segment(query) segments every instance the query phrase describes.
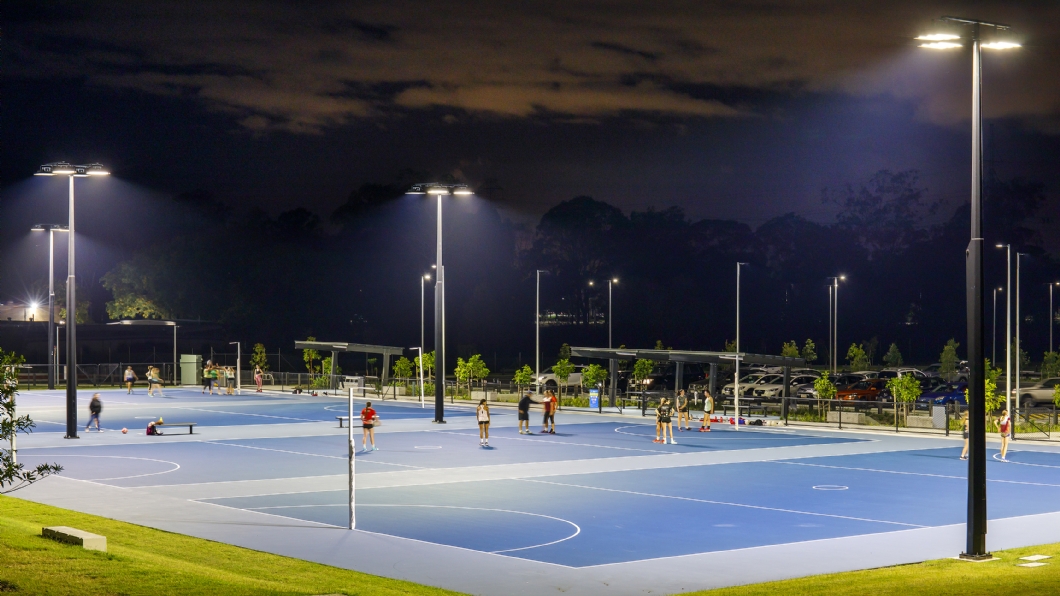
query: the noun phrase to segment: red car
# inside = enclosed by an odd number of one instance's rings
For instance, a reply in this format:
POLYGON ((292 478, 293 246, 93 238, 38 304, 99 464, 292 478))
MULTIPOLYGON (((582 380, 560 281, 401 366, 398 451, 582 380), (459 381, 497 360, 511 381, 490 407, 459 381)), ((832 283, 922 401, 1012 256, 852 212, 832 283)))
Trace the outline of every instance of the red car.
POLYGON ((837 391, 836 399, 840 400, 859 401, 878 401, 882 395, 889 395, 886 385, 887 381, 883 379, 867 379, 852 384, 837 391))

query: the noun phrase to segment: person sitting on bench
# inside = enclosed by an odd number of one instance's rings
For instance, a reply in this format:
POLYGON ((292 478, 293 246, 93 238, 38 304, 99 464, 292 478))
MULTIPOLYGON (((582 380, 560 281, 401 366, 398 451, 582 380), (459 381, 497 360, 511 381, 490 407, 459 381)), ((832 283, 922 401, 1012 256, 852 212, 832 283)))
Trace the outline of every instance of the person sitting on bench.
POLYGON ((150 421, 147 426, 146 435, 162 435, 163 433, 157 429, 155 421, 150 421))

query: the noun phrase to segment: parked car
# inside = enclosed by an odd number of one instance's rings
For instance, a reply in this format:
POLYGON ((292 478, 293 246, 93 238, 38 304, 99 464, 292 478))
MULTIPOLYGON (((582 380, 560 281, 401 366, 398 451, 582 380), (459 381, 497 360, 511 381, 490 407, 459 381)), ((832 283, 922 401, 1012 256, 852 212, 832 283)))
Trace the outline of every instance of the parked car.
MULTIPOLYGON (((557 378, 551 367, 547 367, 538 378, 538 383, 544 388, 548 390, 556 390, 561 383, 557 378)), ((568 388, 572 387, 581 386, 582 382, 582 374, 581 370, 585 368, 583 365, 574 365, 574 370, 563 385, 568 388)))
MULTIPOLYGON (((753 395, 756 397, 762 397, 771 398, 781 397, 784 389, 783 380, 783 376, 780 374, 780 379, 772 383, 764 383, 755 385, 753 395)), ((798 375, 789 377, 789 395, 794 396, 798 388, 804 385, 808 384, 812 387, 813 381, 819 377, 809 375, 798 375)))
POLYGON ((837 391, 836 399, 841 400, 872 401, 876 401, 880 400, 881 396, 889 396, 890 393, 886 386, 886 381, 881 379, 867 379, 857 382, 837 391))
POLYGON ((941 375, 940 370, 942 366, 941 363, 935 363, 921 370, 928 377, 940 377, 941 375))
MULTIPOLYGON (((866 380, 864 375, 852 373, 842 373, 830 379, 838 390, 845 388, 854 383, 866 380)), ((817 399, 817 392, 812 382, 799 387, 795 394, 796 397, 803 398, 808 398, 817 399)))
POLYGON ((916 401, 920 403, 943 405, 955 403, 963 405, 967 404, 965 393, 967 387, 967 383, 945 383, 938 386, 932 390, 921 394, 916 401))
POLYGON ((926 378, 926 374, 918 369, 910 367, 901 367, 897 368, 886 368, 878 372, 877 378, 885 379, 889 379, 908 374, 911 374, 917 378, 920 379, 926 378))
MULTIPOLYGON (((1054 387, 1060 383, 1060 378, 1048 378, 1025 387, 1020 387, 1018 404, 1023 408, 1043 405, 1051 405, 1053 402, 1053 395, 1054 387)), ((1013 389, 1013 394, 1015 397, 1015 389, 1013 389)))
POLYGON ((878 378, 880 372, 876 371, 870 371, 866 370, 864 371, 855 371, 850 374, 857 374, 862 376, 867 379, 873 379, 878 378))
MULTIPOLYGON (((761 383, 765 379, 769 380, 766 382, 771 382, 775 379, 782 379, 781 375, 758 373, 755 373, 746 375, 740 379, 740 386, 741 396, 749 395, 754 389, 753 385, 761 383)), ((721 391, 722 397, 734 397, 735 383, 730 383, 723 386, 721 391)))

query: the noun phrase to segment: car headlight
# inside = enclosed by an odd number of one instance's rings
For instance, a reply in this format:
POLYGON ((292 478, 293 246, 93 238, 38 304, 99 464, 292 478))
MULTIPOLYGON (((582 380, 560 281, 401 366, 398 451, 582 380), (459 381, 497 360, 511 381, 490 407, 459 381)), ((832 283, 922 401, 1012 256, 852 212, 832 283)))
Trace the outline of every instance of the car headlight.
POLYGON ((644 382, 645 385, 648 385, 652 384, 653 380, 654 379, 645 379, 644 382))

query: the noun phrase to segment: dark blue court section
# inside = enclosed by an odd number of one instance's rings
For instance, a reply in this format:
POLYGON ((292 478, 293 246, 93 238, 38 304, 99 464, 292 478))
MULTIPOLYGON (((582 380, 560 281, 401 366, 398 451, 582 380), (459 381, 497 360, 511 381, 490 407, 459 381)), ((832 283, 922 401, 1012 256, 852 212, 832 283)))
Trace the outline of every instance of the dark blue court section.
MULTIPOLYGON (((424 487, 363 490, 358 492, 358 529, 570 566, 582 566, 963 523, 967 464, 957 459, 959 447, 937 449, 817 458, 436 485, 424 487)), ((1013 464, 990 463, 991 518, 1050 512, 1060 509, 1060 454, 1012 451, 1013 464)), ((342 491, 213 500, 218 504, 341 526, 346 522, 346 494, 342 491)))

